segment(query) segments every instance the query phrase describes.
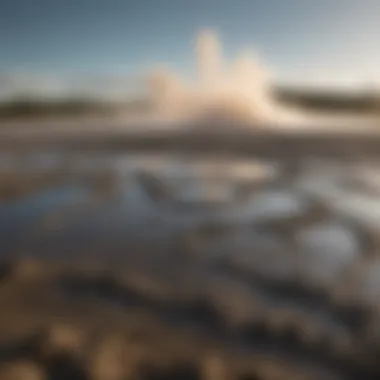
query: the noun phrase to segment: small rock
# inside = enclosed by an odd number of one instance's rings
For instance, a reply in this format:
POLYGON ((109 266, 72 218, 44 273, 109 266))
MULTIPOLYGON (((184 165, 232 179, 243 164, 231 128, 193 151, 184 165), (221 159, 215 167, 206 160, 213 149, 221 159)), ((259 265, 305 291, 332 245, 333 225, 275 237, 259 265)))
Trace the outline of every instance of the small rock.
POLYGON ((43 370, 38 366, 32 362, 28 361, 20 361, 22 362, 17 362, 7 365, 0 369, 0 376, 1 380, 45 380, 46 376, 43 370))
POLYGON ((206 380, 226 380, 229 378, 226 366, 225 365, 220 357, 216 355, 209 355, 203 360, 202 367, 202 374, 203 374, 202 378, 206 380))
POLYGON ((133 373, 137 367, 138 363, 139 350, 130 349, 127 353, 127 346, 123 340, 116 336, 108 336, 99 346, 96 350, 91 360, 90 372, 94 380, 122 380, 130 377, 133 373))
POLYGON ((28 279, 32 279, 39 278, 45 274, 46 274, 46 266, 41 261, 31 258, 21 258, 15 266, 15 273, 14 271, 15 277, 23 280, 28 279))
POLYGON ((73 354, 81 352, 83 346, 84 340, 84 334, 81 330, 70 325, 62 324, 52 327, 48 333, 47 337, 44 343, 44 349, 47 354, 57 353, 64 352, 68 353, 73 354))

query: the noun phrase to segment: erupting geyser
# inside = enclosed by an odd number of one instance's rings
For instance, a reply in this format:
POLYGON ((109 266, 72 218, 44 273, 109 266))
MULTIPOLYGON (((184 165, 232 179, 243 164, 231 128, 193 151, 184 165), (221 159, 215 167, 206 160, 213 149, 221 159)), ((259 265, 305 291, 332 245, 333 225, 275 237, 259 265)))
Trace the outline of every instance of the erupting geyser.
POLYGON ((216 34, 209 31, 202 31, 198 37, 196 47, 198 70, 198 81, 191 83, 187 83, 168 70, 159 70, 151 73, 149 80, 149 85, 151 96, 157 113, 183 118, 201 120, 213 120, 218 119, 219 122, 238 122, 250 123, 254 121, 262 123, 282 122, 288 120, 295 121, 296 117, 277 104, 271 93, 271 85, 269 72, 250 51, 241 53, 229 68, 223 58, 221 46, 216 34))
POLYGON ((210 32, 204 32, 199 35, 198 42, 196 49, 197 50, 198 66, 199 73, 200 79, 204 86, 211 88, 216 85, 222 80, 223 76, 223 57, 222 57, 220 44, 218 40, 214 34, 210 32))

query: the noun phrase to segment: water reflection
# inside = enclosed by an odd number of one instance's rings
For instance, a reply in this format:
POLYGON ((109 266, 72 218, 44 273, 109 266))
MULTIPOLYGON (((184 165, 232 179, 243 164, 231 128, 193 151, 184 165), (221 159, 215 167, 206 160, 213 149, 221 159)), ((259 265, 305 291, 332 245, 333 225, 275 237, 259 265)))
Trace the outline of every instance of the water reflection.
POLYGON ((24 186, 24 177, 33 173, 41 184, 13 200, 0 199, 0 237, 3 243, 3 254, 13 254, 19 250, 49 255, 53 249, 56 254, 68 255, 99 254, 118 254, 134 247, 161 245, 165 246, 177 244, 178 237, 196 229, 202 224, 239 226, 239 238, 224 231, 213 244, 220 247, 220 241, 232 251, 254 239, 255 233, 269 228, 279 236, 286 230, 288 234, 296 236, 299 229, 309 226, 309 230, 301 235, 302 248, 315 253, 315 236, 323 235, 326 226, 332 223, 341 232, 327 236, 323 250, 337 252, 337 245, 347 248, 347 241, 355 238, 355 231, 351 231, 348 219, 366 223, 376 228, 380 220, 380 198, 370 194, 365 190, 369 185, 372 191, 380 191, 379 184, 368 173, 380 172, 377 165, 357 167, 343 163, 321 162, 307 162, 294 172, 290 181, 284 181, 280 163, 218 158, 207 159, 162 155, 109 155, 103 154, 85 155, 75 154, 69 156, 59 153, 44 152, 29 155, 20 162, 20 158, 3 154, 0 161, 2 174, 11 172, 19 186, 24 186), (51 172, 59 173, 59 181, 51 182, 51 172), (349 180, 356 183, 355 187, 348 186, 349 180), (324 203, 324 212, 317 212, 324 203), (318 222, 314 230, 313 221, 318 222))

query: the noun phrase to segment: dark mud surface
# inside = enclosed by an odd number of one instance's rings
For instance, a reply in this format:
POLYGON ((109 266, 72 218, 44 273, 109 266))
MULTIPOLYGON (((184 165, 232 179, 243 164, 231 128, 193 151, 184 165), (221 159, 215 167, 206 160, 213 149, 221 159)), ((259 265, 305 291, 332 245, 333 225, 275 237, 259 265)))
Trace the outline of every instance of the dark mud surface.
POLYGON ((380 324, 378 302, 380 298, 380 161, 375 156, 350 159, 322 153, 290 155, 286 153, 248 158, 176 154, 130 153, 106 150, 85 151, 72 148, 59 150, 45 145, 43 150, 1 150, 0 159, 0 380, 59 379, 117 380, 130 379, 260 379, 376 379, 380 377, 380 324))
POLYGON ((91 151, 126 152, 151 152, 201 155, 219 154, 244 157, 270 158, 280 160, 285 156, 289 159, 297 160, 299 156, 313 158, 322 156, 335 159, 358 160, 378 159, 380 155, 379 149, 380 139, 380 133, 376 130, 361 133, 357 132, 345 133, 343 131, 329 132, 308 131, 306 126, 301 130, 284 132, 272 127, 269 131, 265 127, 253 130, 242 125, 235 128, 216 129, 217 125, 209 123, 195 128, 175 130, 157 130, 151 129, 144 133, 139 129, 132 130, 114 129, 105 125, 90 131, 78 129, 65 131, 61 130, 47 129, 37 130, 33 129, 17 132, 17 128, 9 131, 0 131, 0 149, 24 150, 37 149, 57 149, 91 151))

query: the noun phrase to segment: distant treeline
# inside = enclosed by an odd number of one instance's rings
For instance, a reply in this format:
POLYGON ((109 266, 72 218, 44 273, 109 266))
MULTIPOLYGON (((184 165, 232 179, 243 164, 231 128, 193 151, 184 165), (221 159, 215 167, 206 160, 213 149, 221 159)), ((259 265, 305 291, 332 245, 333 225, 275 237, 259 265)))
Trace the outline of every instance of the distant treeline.
MULTIPOLYGON (((121 110, 125 111, 138 112, 149 110, 150 104, 147 99, 137 99, 133 101, 129 101, 116 103, 108 102, 102 102, 97 100, 78 98, 79 99, 43 100, 24 98, 19 98, 0 103, 0 120, 4 120, 18 118, 35 118, 75 116, 98 115, 111 115, 121 110)), ((346 93, 314 91, 307 89, 275 88, 274 93, 275 97, 284 104, 315 111, 344 112, 344 111, 374 114, 380 114, 380 94, 372 93, 346 93)))
POLYGON ((49 100, 27 99, 15 99, 0 103, 0 120, 4 120, 18 118, 35 118, 56 117, 75 116, 98 115, 112 115, 123 107, 122 109, 138 111, 147 108, 147 101, 143 100, 136 100, 120 104, 111 102, 105 102, 89 99, 72 99, 49 100))
POLYGON ((302 89, 276 88, 275 93, 275 97, 280 101, 286 104, 310 110, 317 111, 342 112, 376 113, 380 113, 380 93, 369 92, 353 93, 343 92, 321 91, 302 89))

